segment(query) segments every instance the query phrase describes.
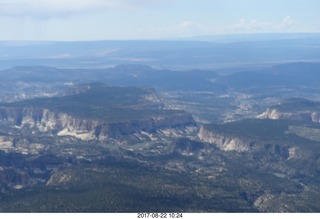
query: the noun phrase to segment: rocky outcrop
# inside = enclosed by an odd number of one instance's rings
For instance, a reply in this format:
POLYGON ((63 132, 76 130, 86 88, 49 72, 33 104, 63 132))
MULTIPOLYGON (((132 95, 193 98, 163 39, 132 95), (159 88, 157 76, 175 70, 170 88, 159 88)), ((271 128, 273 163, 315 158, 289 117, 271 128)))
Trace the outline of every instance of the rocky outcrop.
POLYGON ((252 154, 252 155, 256 154, 265 153, 275 158, 275 157, 286 160, 289 159, 295 159, 299 158, 298 154, 299 149, 293 146, 289 146, 285 144, 271 140, 265 140, 254 138, 243 137, 235 135, 232 135, 224 133, 220 133, 213 130, 207 129, 203 126, 199 130, 198 136, 201 141, 208 143, 217 145, 220 150, 225 151, 247 152, 247 154, 252 154))
POLYGON ((15 140, 11 137, 7 136, 0 136, 0 150, 6 151, 10 150, 13 146, 14 145, 13 140, 15 140))
POLYGON ((307 110, 306 111, 290 112, 282 112, 276 109, 274 109, 268 108, 266 111, 256 117, 259 119, 275 119, 273 120, 282 119, 297 120, 306 121, 310 121, 320 123, 320 112, 311 111, 307 110))
POLYGON ((55 169, 48 180, 47 179, 46 185, 49 186, 56 186, 63 185, 67 184, 72 181, 72 180, 75 176, 75 174, 71 171, 62 171, 58 169, 56 169, 56 171, 55 169))
MULTIPOLYGON (((139 119, 125 120, 117 122, 111 122, 100 120, 82 118, 78 118, 61 112, 56 112, 45 109, 23 107, 25 108, 4 107, 0 107, 0 124, 17 129, 25 129, 60 136, 72 136, 82 140, 96 140, 105 141, 115 139, 120 139, 125 136, 141 132, 148 132, 153 133, 160 129, 185 128, 189 126, 197 126, 191 115, 182 111, 170 112, 170 114, 158 116, 150 116, 143 119, 139 119)), ((5 145, 7 141, 3 140, 3 145, 5 145)))
POLYGON ((250 142, 245 141, 239 138, 223 135, 207 130, 202 126, 200 129, 198 136, 200 140, 211 144, 216 144, 221 150, 226 151, 235 151, 239 152, 248 151, 250 148, 250 142))

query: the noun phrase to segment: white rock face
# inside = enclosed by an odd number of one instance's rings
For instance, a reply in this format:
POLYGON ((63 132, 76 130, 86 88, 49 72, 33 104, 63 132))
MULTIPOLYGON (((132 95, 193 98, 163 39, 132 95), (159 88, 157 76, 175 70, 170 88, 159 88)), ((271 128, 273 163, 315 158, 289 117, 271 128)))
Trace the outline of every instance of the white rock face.
POLYGON ((259 119, 272 119, 276 120, 281 119, 286 119, 297 120, 310 121, 320 123, 320 114, 319 112, 309 111, 289 112, 281 112, 275 109, 271 109, 269 107, 266 111, 256 117, 259 119))
POLYGON ((54 113, 50 112, 48 109, 44 109, 42 114, 42 118, 38 123, 34 124, 31 125, 33 126, 37 126, 41 132, 46 132, 55 128, 56 127, 58 122, 60 122, 62 123, 68 119, 66 114, 60 114, 59 116, 54 113), (59 119, 58 121, 56 120, 59 119))
POLYGON ((249 149, 249 144, 245 142, 240 139, 236 138, 223 136, 207 130, 203 127, 201 127, 199 132, 198 136, 200 139, 201 140, 208 143, 215 144, 222 150, 227 151, 234 151, 241 152, 248 151, 249 149))
POLYGON ((12 148, 13 147, 13 143, 11 138, 4 136, 0 136, 0 150, 4 150, 5 151, 12 148))
POLYGON ((269 193, 266 193, 259 197, 254 201, 254 206, 261 210, 265 210, 270 204, 275 197, 275 196, 269 193))
MULTIPOLYGON (((47 109, 40 110, 36 110, 24 108, 21 115, 22 119, 20 124, 15 124, 14 128, 15 127, 20 129, 25 127, 36 128, 41 132, 47 132, 55 130, 58 130, 58 136, 72 136, 78 138, 82 140, 92 140, 98 137, 94 135, 94 131, 100 123, 94 120, 88 120, 75 118, 65 113, 59 113, 53 112, 47 109)), ((9 119, 10 122, 15 120, 9 119)), ((20 122, 16 120, 15 123, 20 122)))
MULTIPOLYGON (((25 108, 21 109, 4 109, 2 115, 0 115, 0 122, 17 129, 28 128, 32 129, 36 129, 42 133, 53 131, 57 132, 57 136, 72 136, 78 138, 82 140, 90 140, 99 138, 99 133, 95 136, 95 132, 98 128, 98 127, 104 125, 100 122, 95 120, 89 120, 76 118, 69 115, 65 113, 61 113, 53 112, 47 109, 42 109, 25 108)), ((9 142, 8 142, 0 138, 1 145, 5 146, 9 146, 9 142)))
POLYGON ((74 128, 68 129, 70 128, 65 128, 56 134, 59 136, 72 136, 85 141, 92 140, 96 139, 96 137, 93 132, 94 131, 86 132, 81 131, 77 130, 72 129, 74 128))
POLYGON ((290 148, 288 149, 289 155, 288 160, 291 159, 293 159, 297 157, 297 148, 293 147, 294 148, 290 148))
POLYGON ((268 108, 266 111, 267 112, 264 112, 261 114, 257 116, 257 118, 262 119, 278 119, 280 118, 280 114, 277 110, 268 108))
MULTIPOLYGON (((44 133, 55 134, 59 136, 71 136, 83 140, 95 140, 104 141, 123 138, 123 136, 147 133, 152 133, 158 130, 169 130, 163 134, 174 135, 178 133, 174 132, 182 129, 186 132, 189 132, 189 127, 196 128, 196 125, 191 115, 184 113, 179 113, 154 117, 148 117, 144 119, 113 122, 92 119, 78 118, 72 116, 65 113, 54 112, 47 109, 29 108, 8 108, 4 107, 0 109, 0 124, 12 127, 18 129, 24 129, 29 128, 33 130, 37 130, 44 133)), ((7 145, 10 143, 1 143, 7 145)))

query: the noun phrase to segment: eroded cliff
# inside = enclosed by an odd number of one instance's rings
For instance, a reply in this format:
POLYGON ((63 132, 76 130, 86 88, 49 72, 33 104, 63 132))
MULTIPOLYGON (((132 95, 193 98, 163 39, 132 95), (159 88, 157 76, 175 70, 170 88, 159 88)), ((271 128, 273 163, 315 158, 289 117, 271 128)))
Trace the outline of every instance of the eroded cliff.
POLYGON ((320 123, 320 112, 308 110, 295 112, 282 112, 276 109, 268 108, 266 111, 261 114, 257 116, 257 118, 262 119, 275 119, 273 120, 282 119, 299 120, 302 121, 308 121, 320 123))
MULTIPOLYGON (((191 115, 181 111, 168 111, 168 114, 152 116, 147 116, 142 119, 121 120, 118 122, 111 122, 102 120, 82 118, 73 116, 66 113, 52 111, 48 109, 34 108, 25 107, 21 108, 7 107, 0 107, 0 122, 2 126, 6 126, 18 130, 30 131, 31 133, 37 132, 60 136, 71 136, 83 140, 94 140, 105 141, 119 139, 126 137, 126 136, 143 132, 154 133, 160 130, 169 129, 181 129, 183 130, 190 126, 193 127, 197 127, 191 115)), ((8 147, 12 144, 4 139, 1 144, 8 147)))
POLYGON ((245 141, 239 138, 225 135, 213 132, 206 129, 202 126, 200 129, 198 136, 201 141, 206 142, 212 144, 216 144, 221 150, 228 151, 237 151, 239 152, 248 151, 250 147, 250 142, 245 141))

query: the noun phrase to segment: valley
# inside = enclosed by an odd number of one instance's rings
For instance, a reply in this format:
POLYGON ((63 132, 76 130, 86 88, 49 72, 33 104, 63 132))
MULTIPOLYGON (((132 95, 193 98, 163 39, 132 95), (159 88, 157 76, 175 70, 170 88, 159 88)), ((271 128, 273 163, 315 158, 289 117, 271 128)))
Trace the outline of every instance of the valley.
MULTIPOLYGON (((317 200, 320 193, 320 154, 319 135, 320 131, 319 62, 287 62, 290 56, 280 60, 286 64, 267 64, 271 60, 264 59, 264 65, 250 65, 250 69, 238 65, 228 69, 214 68, 191 69, 189 65, 176 61, 184 51, 196 51, 201 54, 209 43, 199 42, 194 44, 180 44, 179 54, 161 61, 148 61, 150 65, 131 63, 93 68, 70 68, 30 65, 31 60, 26 60, 27 65, 7 68, 0 71, 1 80, 0 85, 0 212, 302 212, 319 212, 320 208, 317 200), (175 66, 184 64, 185 69, 167 68, 172 62, 175 66)), ((160 54, 159 45, 155 45, 154 52, 139 50, 136 55, 143 54, 153 55, 155 60, 160 54)), ((136 42, 126 44, 128 54, 133 54, 137 47, 136 42)), ((163 43, 163 53, 167 54, 175 43, 163 43)), ((233 43, 225 45, 211 45, 215 49, 219 47, 234 50, 233 43)), ((112 58, 126 57, 117 50, 112 58)), ((249 54, 241 61, 252 60, 253 54, 249 54)), ((240 43, 237 48, 242 52, 245 44, 240 43)), ((189 53, 184 55, 185 60, 191 60, 189 53)), ((269 42, 274 48, 280 42, 269 42)), ((297 58, 304 55, 299 49, 297 58)), ((74 65, 81 58, 71 60, 74 65)), ((96 46, 100 47, 106 42, 99 42, 96 46)), ((313 59, 318 53, 314 52, 313 59)))

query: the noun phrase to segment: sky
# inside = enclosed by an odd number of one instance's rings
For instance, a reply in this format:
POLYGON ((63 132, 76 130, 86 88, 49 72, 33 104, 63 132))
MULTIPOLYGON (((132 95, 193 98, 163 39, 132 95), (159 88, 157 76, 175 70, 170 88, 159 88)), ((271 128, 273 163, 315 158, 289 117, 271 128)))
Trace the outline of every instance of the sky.
POLYGON ((172 39, 199 36, 234 34, 267 33, 293 33, 320 32, 320 0, 314 0, 0 0, 0 40, 35 40, 76 41, 99 40, 162 39, 172 39))

